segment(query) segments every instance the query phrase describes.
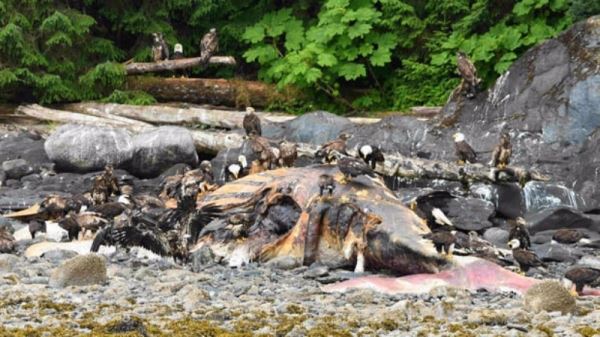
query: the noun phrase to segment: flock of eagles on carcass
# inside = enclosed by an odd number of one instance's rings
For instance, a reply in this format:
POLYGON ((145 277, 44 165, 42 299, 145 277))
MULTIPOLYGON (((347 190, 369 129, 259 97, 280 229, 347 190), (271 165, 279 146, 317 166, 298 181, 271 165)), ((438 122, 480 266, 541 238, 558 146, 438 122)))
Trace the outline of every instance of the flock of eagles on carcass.
MULTIPOLYGON (((198 168, 164 178, 159 195, 135 194, 131 183, 117 180, 110 165, 102 173, 94 178, 91 190, 83 195, 75 195, 71 197, 49 196, 40 204, 40 212, 43 216, 30 221, 29 228, 32 237, 46 229, 45 220, 58 220, 58 225, 68 232, 69 240, 75 240, 87 233, 95 234, 91 248, 94 253, 102 246, 114 246, 128 249, 135 246, 141 246, 161 256, 170 256, 184 264, 190 257, 190 249, 196 242, 204 226, 210 222, 206 215, 196 209, 198 197, 219 188, 214 178, 211 162, 206 160, 201 162, 198 168), (177 204, 168 207, 168 201, 177 204)), ((245 140, 254 153, 251 163, 244 155, 239 155, 236 162, 225 165, 222 172, 228 182, 244 176, 281 167, 293 167, 298 155, 296 144, 283 140, 277 144, 262 136, 261 120, 249 106, 243 119, 243 125, 246 135, 245 140)), ((338 182, 330 175, 323 173, 315 183, 319 186, 320 198, 330 198, 337 184, 344 184, 361 174, 378 180, 377 165, 384 162, 384 154, 379 147, 367 144, 358 147, 357 157, 350 156, 346 150, 346 142, 352 136, 343 132, 337 139, 322 144, 315 154, 316 161, 321 164, 336 165, 345 178, 338 182)), ((443 211, 427 198, 435 199, 435 194, 448 192, 436 192, 427 196, 414 198, 409 207, 425 220, 431 232, 422 236, 432 241, 438 252, 451 258, 455 245, 467 254, 491 249, 498 254, 491 243, 477 237, 477 233, 471 231, 468 236, 457 231, 443 211)), ((514 260, 523 273, 534 267, 544 267, 544 263, 529 249, 531 244, 526 224, 523 218, 512 219, 508 242, 514 260)), ((480 81, 473 63, 460 51, 457 55, 458 70, 462 77, 460 89, 468 99, 476 96, 480 81)), ((577 293, 600 278, 600 270, 588 267, 574 266, 565 273, 563 281, 575 284, 577 293)), ((509 163, 513 151, 509 133, 502 133, 488 165, 504 169, 509 163)), ((478 162, 477 154, 460 132, 453 135, 458 164, 478 162)), ((248 235, 249 224, 243 216, 233 215, 228 220, 233 238, 248 235)), ((583 234, 575 229, 561 229, 554 234, 553 240, 566 244, 574 244, 583 239, 583 234)), ((202 40, 201 56, 207 59, 217 50, 218 40, 214 27, 202 40)), ((169 59, 168 48, 160 33, 154 35, 153 53, 155 61, 169 59)), ((0 229, 0 253, 10 252, 15 249, 14 237, 7 231, 0 229)), ((174 58, 182 57, 182 46, 176 44, 174 58)))

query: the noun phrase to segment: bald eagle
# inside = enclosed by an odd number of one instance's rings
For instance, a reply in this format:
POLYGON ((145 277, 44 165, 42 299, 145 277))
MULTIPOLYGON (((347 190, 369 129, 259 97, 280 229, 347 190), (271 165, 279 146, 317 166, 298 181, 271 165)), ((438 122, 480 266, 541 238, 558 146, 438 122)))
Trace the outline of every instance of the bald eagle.
POLYGON ((577 293, 581 294, 585 285, 589 285, 593 283, 600 278, 600 269, 598 269, 587 267, 572 267, 565 273, 563 281, 567 288, 571 288, 571 283, 575 283, 577 293))
POLYGON ((458 71, 462 79, 461 88, 466 84, 467 88, 466 96, 469 98, 474 98, 477 92, 479 85, 481 81, 477 76, 477 71, 473 63, 469 59, 464 52, 459 51, 457 54, 457 65, 458 71))
POLYGON ((492 155, 492 159, 490 163, 493 167, 504 168, 509 164, 512 153, 512 146, 510 142, 510 137, 508 133, 502 133, 499 144, 495 147, 492 155))
POLYGON ((532 267, 545 267, 545 265, 534 252, 528 250, 520 247, 520 243, 518 239, 513 239, 507 244, 512 250, 514 260, 517 262, 521 271, 526 272, 532 267))
POLYGON ((162 33, 152 33, 153 38, 152 53, 154 62, 157 62, 169 59, 169 51, 168 46, 164 40, 162 33))
POLYGON ((464 134, 460 133, 455 133, 453 136, 454 140, 456 155, 461 163, 476 163, 477 158, 477 154, 470 145, 466 142, 464 134))
POLYGON ((383 163, 385 160, 383 153, 378 146, 368 145, 368 144, 360 147, 358 153, 361 158, 369 165, 370 165, 372 169, 376 169, 376 163, 383 163))
POLYGON ((209 32, 204 35, 201 41, 201 52, 200 56, 204 64, 208 63, 209 59, 214 53, 218 51, 218 38, 216 28, 211 28, 209 32))
POLYGON ((248 136, 254 134, 258 136, 262 136, 261 123, 260 119, 254 112, 256 111, 251 107, 246 107, 246 114, 243 119, 243 123, 242 124, 245 131, 248 136))
POLYGON ((228 181, 232 181, 237 179, 247 174, 248 165, 246 157, 244 155, 240 155, 237 162, 229 164, 226 168, 226 180, 228 181))
POLYGON ((530 237, 528 230, 526 226, 526 221, 522 217, 518 217, 517 219, 510 221, 511 227, 509 232, 509 236, 508 240, 510 241, 515 239, 519 241, 521 248, 528 249, 531 245, 530 237))

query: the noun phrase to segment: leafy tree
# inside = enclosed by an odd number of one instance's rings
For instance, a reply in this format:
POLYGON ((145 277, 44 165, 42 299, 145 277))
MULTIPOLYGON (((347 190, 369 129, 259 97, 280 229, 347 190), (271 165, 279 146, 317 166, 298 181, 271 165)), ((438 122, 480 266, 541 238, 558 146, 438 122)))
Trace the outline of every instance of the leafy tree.
POLYGON ((320 93, 325 93, 341 105, 342 110, 392 108, 400 109, 419 104, 442 104, 459 81, 455 73, 455 52, 461 49, 471 56, 485 82, 489 84, 529 47, 556 35, 572 22, 566 13, 569 7, 568 0, 523 0, 517 1, 483 0, 423 1, 411 0, 326 0, 320 8, 317 20, 302 19, 308 17, 286 9, 265 14, 257 24, 247 29, 242 38, 252 46, 243 54, 247 61, 260 63, 259 78, 283 85, 293 84, 314 92, 316 97, 320 93))
POLYGON ((570 13, 573 17, 575 21, 583 20, 591 16, 600 15, 600 1, 594 0, 573 0, 570 9, 570 13))

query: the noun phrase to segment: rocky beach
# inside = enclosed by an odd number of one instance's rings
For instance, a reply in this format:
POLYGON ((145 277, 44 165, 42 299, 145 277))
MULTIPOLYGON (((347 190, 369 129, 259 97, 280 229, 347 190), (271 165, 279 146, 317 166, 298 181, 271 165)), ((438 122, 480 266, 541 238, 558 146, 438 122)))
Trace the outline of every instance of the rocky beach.
MULTIPOLYGON (((237 182, 226 181, 229 167, 254 151, 240 129, 221 131, 232 142, 243 139, 245 143, 213 153, 198 151, 198 133, 185 127, 153 125, 134 132, 127 128, 94 125, 55 125, 36 121, 0 125, 0 228, 14 237, 10 253, 0 255, 0 337, 101 336, 420 336, 600 336, 600 296, 574 296, 560 283, 567 270, 574 266, 600 267, 600 222, 598 182, 598 130, 600 17, 593 17, 526 53, 487 91, 470 100, 453 96, 438 116, 425 120, 411 116, 389 116, 367 126, 320 110, 285 122, 263 124, 263 137, 317 146, 345 132, 353 135, 346 146, 354 151, 362 144, 375 144, 397 161, 379 164, 378 169, 394 170, 394 176, 339 183, 334 199, 317 198, 320 173, 339 173, 336 166, 319 164, 310 156, 300 155, 293 167, 251 175, 237 182), (192 195, 191 214, 211 215, 202 225, 190 253, 178 261, 172 251, 160 256, 139 247, 102 247, 98 253, 89 253, 92 237, 70 241, 54 220, 48 222, 46 232, 31 238, 29 228, 36 214, 17 214, 55 194, 68 198, 88 192, 100 176, 114 167, 114 180, 138 194, 160 195, 168 178, 198 167, 202 160, 210 160, 215 183, 192 195), (435 280, 411 292, 395 291, 386 282, 415 270, 434 274, 465 257, 442 256, 420 235, 429 231, 410 209, 412 201, 440 190, 449 194, 441 207, 459 234, 458 239, 485 244, 496 256, 483 256, 472 246, 460 254, 496 261, 507 270, 517 271, 515 259, 507 244, 512 220, 522 217, 531 238, 531 249, 546 265, 524 272, 528 279, 511 272, 509 277, 530 282, 523 292, 507 287, 452 286, 435 280), (485 158, 503 131, 513 138, 512 164, 518 174, 503 180, 470 174, 472 166, 487 173, 485 162, 458 168, 459 175, 445 174, 456 166, 451 134, 462 132, 485 158), (327 243, 327 236, 307 224, 339 224, 345 214, 349 223, 360 217, 362 235, 344 234, 327 243), (230 217, 251 209, 252 222, 272 231, 230 230, 246 220, 230 217), (582 237, 572 243, 555 242, 557 230, 575 228, 582 237), (446 170, 433 178, 404 157, 414 158, 446 170), (340 210, 352 200, 351 213, 316 213, 313 200, 322 200, 318 207, 340 210), (385 281, 367 283, 371 275, 382 275, 385 281), (359 259, 367 259, 366 273, 359 269, 359 259), (338 246, 319 247, 338 239, 338 246)), ((587 295, 597 295, 600 279, 586 287, 587 295)), ((181 199, 172 206, 155 207, 180 211, 181 199)), ((469 279, 466 271, 457 284, 469 279)))

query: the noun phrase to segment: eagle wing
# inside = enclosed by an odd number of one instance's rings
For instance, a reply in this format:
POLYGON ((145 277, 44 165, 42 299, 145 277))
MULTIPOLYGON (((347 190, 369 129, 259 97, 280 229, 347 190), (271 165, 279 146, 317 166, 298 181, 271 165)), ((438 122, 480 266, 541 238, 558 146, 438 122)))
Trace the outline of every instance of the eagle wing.
POLYGON ((576 281, 588 284, 593 282, 600 277, 600 269, 575 267, 568 270, 565 274, 565 278, 566 278, 572 281, 576 281))

